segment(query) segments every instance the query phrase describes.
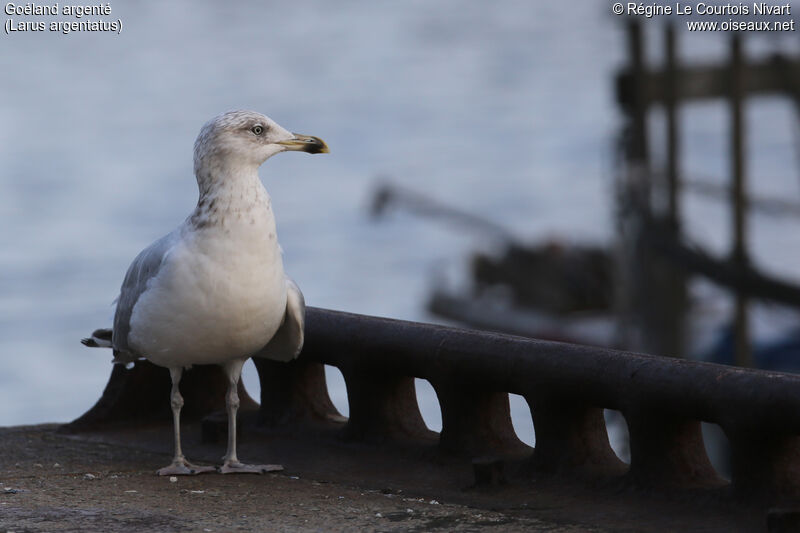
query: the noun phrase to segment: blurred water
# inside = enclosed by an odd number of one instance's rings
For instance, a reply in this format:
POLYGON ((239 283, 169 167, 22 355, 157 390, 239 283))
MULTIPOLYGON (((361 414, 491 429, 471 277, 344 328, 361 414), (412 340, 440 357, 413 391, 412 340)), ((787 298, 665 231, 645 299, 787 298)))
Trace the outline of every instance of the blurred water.
MULTIPOLYGON (((429 320, 422 308, 432 266, 461 256, 481 242, 400 214, 375 225, 364 211, 377 174, 392 176, 401 183, 503 223, 530 240, 556 234, 574 241, 608 241, 611 237, 611 147, 620 119, 613 99, 611 75, 624 59, 624 36, 604 1, 556 2, 387 2, 238 2, 235 6, 177 0, 170 2, 113 2, 113 18, 123 19, 123 34, 17 34, 1 37, 0 162, 0 425, 71 420, 97 400, 110 372, 109 352, 84 349, 77 341, 94 328, 111 324, 112 302, 129 262, 140 249, 181 222, 197 201, 190 151, 199 127, 210 117, 234 107, 262 110, 288 129, 320 136, 331 146, 331 156, 278 155, 260 173, 273 199, 286 266, 312 305, 408 319, 429 320)), ((755 186, 782 195, 797 195, 798 173, 790 148, 796 125, 787 103, 766 101, 750 107, 757 116, 750 144, 758 143, 759 157, 752 162, 755 186)), ((724 109, 705 105, 687 111, 686 165, 693 173, 725 174, 724 109)), ((797 237, 780 221, 753 228, 759 257, 769 269, 799 278, 797 237)), ((724 249, 726 221, 724 210, 701 203, 688 213, 700 238, 724 249)), ((716 36, 693 36, 685 51, 711 59, 725 54, 716 36)), ((755 53, 770 43, 753 43, 755 53)))

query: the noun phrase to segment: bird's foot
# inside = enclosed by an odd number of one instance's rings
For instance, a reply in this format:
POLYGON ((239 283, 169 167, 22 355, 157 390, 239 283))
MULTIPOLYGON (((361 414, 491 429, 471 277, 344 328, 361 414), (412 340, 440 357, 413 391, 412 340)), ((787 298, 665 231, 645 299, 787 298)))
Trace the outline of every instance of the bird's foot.
POLYGON ((183 459, 175 459, 169 466, 162 468, 157 471, 157 474, 161 476, 184 475, 194 475, 209 472, 215 472, 216 468, 212 466, 202 466, 194 465, 183 459))
POLYGON ((264 474, 264 473, 280 471, 284 469, 282 465, 273 464, 263 465, 254 465, 244 464, 237 461, 227 461, 222 466, 218 468, 218 472, 223 474, 242 473, 264 474))

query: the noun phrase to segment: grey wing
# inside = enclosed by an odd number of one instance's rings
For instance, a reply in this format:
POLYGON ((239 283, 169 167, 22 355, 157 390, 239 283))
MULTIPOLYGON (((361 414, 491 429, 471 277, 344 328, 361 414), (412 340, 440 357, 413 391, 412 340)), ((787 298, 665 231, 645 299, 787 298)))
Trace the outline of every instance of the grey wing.
POLYGON ((121 288, 117 303, 113 326, 112 342, 115 358, 114 363, 126 363, 138 359, 143 354, 138 354, 130 346, 128 342, 131 315, 134 307, 140 296, 147 288, 148 281, 157 275, 169 250, 172 246, 174 238, 174 232, 159 239, 140 252, 128 269, 121 288))
POLYGON ((287 362, 297 358, 303 346, 304 338, 305 303, 301 290, 292 279, 286 276, 287 294, 287 304, 283 323, 268 344, 253 356, 279 361, 287 362))

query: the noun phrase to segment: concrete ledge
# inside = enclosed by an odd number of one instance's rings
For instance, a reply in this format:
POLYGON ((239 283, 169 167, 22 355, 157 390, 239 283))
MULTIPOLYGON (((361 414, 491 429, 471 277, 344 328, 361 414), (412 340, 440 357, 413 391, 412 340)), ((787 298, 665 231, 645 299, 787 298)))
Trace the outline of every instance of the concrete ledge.
MULTIPOLYGON (((398 448, 341 441, 338 430, 310 429, 297 436, 280 430, 258 430, 251 425, 244 433, 240 455, 244 460, 280 462, 288 468, 283 474, 225 476, 214 474, 178 478, 176 482, 155 475, 154 470, 170 460, 171 436, 169 425, 74 435, 59 434, 57 425, 0 428, 0 488, 0 531, 319 531, 621 531, 722 531, 763 530, 767 520, 763 510, 711 501, 668 501, 661 493, 650 498, 621 486, 598 492, 597 488, 581 488, 581 484, 524 477, 524 464, 506 460, 503 483, 475 488, 472 458, 444 458, 434 448, 398 448)), ((186 427, 185 453, 198 463, 218 463, 225 445, 200 442, 200 423, 186 427)))

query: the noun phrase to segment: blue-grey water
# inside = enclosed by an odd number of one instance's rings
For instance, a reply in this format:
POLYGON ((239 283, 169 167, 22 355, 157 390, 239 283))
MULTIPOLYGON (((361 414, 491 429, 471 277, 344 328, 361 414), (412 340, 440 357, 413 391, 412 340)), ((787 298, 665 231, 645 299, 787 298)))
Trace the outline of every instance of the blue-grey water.
MULTIPOLYGON (((612 241, 612 146, 622 120, 614 101, 612 75, 625 59, 625 36, 607 2, 588 0, 570 2, 342 1, 205 3, 177 0, 169 2, 112 2, 113 18, 123 20, 122 33, 18 33, 0 36, 0 372, 0 425, 70 420, 88 409, 101 393, 110 372, 110 352, 83 348, 78 341, 93 329, 111 324, 112 305, 126 268, 138 251, 182 221, 197 201, 191 159, 193 139, 206 119, 231 108, 248 108, 264 112, 289 129, 325 138, 331 155, 282 154, 267 162, 260 174, 272 196, 287 270, 298 281, 310 305, 416 320, 436 320, 423 310, 433 269, 457 262, 481 242, 474 236, 399 213, 375 224, 365 210, 379 174, 505 225, 529 241, 555 236, 574 243, 612 241)), ((751 190, 796 200, 799 190, 797 118, 789 101, 759 98, 748 107, 751 190)), ((684 171, 722 182, 726 174, 727 116, 723 103, 685 107, 684 171)), ((754 222, 751 239, 758 265, 791 279, 800 279, 800 250, 796 219, 760 219, 754 222)), ((706 199, 690 199, 686 204, 691 236, 723 253, 728 246, 726 208, 706 199)), ((726 37, 682 33, 681 55, 693 62, 725 57, 726 37)), ((747 45, 752 56, 775 49, 797 52, 797 38, 752 38, 747 45)), ((423 413, 433 428, 440 422, 431 389, 421 383, 423 413)), ((529 417, 520 398, 514 398, 515 417, 530 443, 529 417)), ((343 386, 332 383, 333 400, 345 411, 343 386)), ((656 58, 660 39, 653 30, 649 44, 656 58)), ((245 383, 255 388, 254 371, 249 367, 245 383)))

